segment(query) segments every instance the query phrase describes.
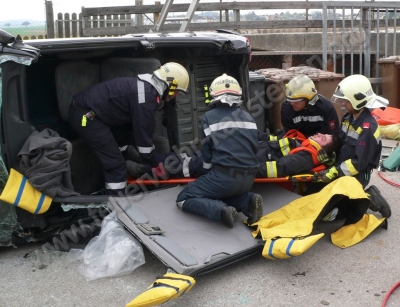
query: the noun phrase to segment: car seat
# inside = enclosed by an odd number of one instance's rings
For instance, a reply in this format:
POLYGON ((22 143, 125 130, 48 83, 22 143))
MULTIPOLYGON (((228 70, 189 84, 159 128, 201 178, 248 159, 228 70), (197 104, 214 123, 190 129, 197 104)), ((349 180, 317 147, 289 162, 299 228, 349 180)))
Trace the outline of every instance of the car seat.
POLYGON ((100 69, 101 71, 101 82, 120 77, 135 77, 140 74, 150 73, 150 74, 161 66, 160 60, 153 58, 109 58, 102 62, 100 69))

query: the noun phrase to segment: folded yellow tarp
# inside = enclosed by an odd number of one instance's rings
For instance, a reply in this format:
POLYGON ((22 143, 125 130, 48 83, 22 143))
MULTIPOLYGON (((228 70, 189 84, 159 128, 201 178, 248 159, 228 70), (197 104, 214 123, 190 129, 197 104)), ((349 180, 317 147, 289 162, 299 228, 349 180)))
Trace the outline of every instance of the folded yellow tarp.
POLYGON ((258 227, 253 233, 254 238, 261 233, 262 239, 266 242, 263 252, 263 256, 269 259, 284 259, 303 254, 307 250, 321 238, 324 234, 319 234, 310 236, 313 231, 314 223, 320 220, 331 210, 336 206, 346 217, 345 225, 333 234, 331 236, 332 243, 343 248, 351 246, 360 242, 383 223, 386 219, 377 220, 374 216, 365 214, 369 206, 370 202, 362 186, 354 177, 348 176, 344 176, 332 182, 323 188, 320 192, 303 197, 295 200, 280 209, 263 216, 256 224, 252 224, 258 227))
POLYGON ((52 198, 37 190, 30 184, 26 177, 21 174, 17 171, 11 168, 10 174, 5 187, 1 194, 0 199, 5 202, 21 208, 30 212, 34 214, 40 214, 46 212, 49 208, 52 202, 52 198))
POLYGON ((185 293, 190 291, 196 282, 192 277, 184 275, 172 273, 168 273, 163 276, 158 278, 153 284, 148 287, 146 291, 138 296, 125 306, 128 307, 143 307, 156 306, 179 297, 185 293))

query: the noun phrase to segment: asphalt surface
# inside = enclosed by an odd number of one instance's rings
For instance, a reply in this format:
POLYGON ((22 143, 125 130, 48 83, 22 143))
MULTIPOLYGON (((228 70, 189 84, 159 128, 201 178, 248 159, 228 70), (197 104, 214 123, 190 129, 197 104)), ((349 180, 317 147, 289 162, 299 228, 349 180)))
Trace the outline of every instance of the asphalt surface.
MULTIPOLYGON (((398 222, 400 218, 400 188, 387 184, 376 171, 372 175, 371 184, 376 185, 391 205, 392 213, 387 230, 379 228, 359 244, 346 249, 340 249, 331 243, 328 235, 323 238, 302 256, 286 260, 267 260, 260 254, 207 274, 196 277, 197 283, 192 291, 177 299, 164 304, 163 306, 185 306, 189 307, 202 306, 291 306, 370 307, 381 306, 386 294, 400 279, 400 226, 398 222)), ((15 248, 0 248, 0 307, 24 306, 37 307, 49 306, 54 307, 84 307, 88 306, 109 307, 123 307, 148 287, 156 278, 166 272, 167 267, 145 248, 146 263, 127 276, 86 281, 78 269, 80 262, 69 262, 68 253, 56 252, 44 252, 40 244, 29 244, 15 248)), ((396 290, 390 297, 386 306, 400 306, 400 290, 396 290)), ((400 172, 382 172, 385 178, 400 184, 400 172)))

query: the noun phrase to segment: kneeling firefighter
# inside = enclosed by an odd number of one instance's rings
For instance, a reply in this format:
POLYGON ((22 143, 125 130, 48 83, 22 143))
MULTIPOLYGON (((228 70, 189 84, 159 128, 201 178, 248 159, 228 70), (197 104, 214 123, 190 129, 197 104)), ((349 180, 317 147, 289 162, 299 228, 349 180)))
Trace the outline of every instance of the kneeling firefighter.
MULTIPOLYGON (((341 130, 339 134, 342 144, 335 166, 323 171, 317 176, 322 183, 326 184, 339 177, 346 176, 352 176, 356 178, 365 189, 368 185, 370 180, 370 176, 374 168, 378 167, 381 155, 382 147, 382 143, 379 126, 375 119, 371 114, 370 109, 381 108, 385 108, 388 104, 388 100, 375 94, 368 78, 362 75, 352 75, 342 80, 339 84, 333 95, 335 103, 339 103, 346 109, 346 113, 342 119, 341 130)), ((376 187, 370 186, 366 190, 371 201, 370 209, 381 213, 383 217, 391 217, 391 210, 389 205, 376 187)), ((322 187, 314 186, 314 188, 306 191, 309 195, 322 187)))
POLYGON ((252 224, 258 221, 262 215, 262 196, 248 192, 252 187, 258 165, 257 155, 258 145, 258 132, 254 119, 250 114, 238 107, 242 102, 241 98, 242 90, 236 79, 224 74, 212 82, 210 89, 212 99, 210 103, 211 109, 204 114, 201 119, 201 140, 202 146, 201 151, 203 159, 203 168, 210 169, 208 173, 189 183, 178 196, 176 201, 179 208, 185 211, 204 216, 216 221, 221 221, 229 227, 233 227, 238 217, 238 211, 243 213, 248 217, 247 224, 252 224))
POLYGON ((73 96, 71 106, 69 110, 69 122, 74 129, 89 145, 94 153, 100 160, 102 172, 104 177, 107 194, 114 195, 124 195, 127 182, 127 164, 111 131, 111 127, 132 124, 134 142, 141 156, 152 168, 153 173, 162 178, 166 175, 165 169, 161 162, 156 158, 152 139, 156 124, 154 114, 163 105, 163 101, 167 102, 176 97, 179 92, 187 92, 189 81, 189 75, 185 68, 177 63, 171 62, 163 65, 151 74, 141 74, 136 77, 126 77, 113 79, 93 86, 73 96))

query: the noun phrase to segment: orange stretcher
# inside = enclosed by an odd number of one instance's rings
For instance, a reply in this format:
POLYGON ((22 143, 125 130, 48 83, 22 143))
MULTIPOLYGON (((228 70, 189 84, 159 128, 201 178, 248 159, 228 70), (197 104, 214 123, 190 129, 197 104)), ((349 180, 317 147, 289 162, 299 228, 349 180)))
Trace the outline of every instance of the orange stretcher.
MULTIPOLYGON (((302 174, 300 175, 288 176, 284 177, 274 178, 255 178, 254 183, 289 183, 304 182, 308 182, 313 180, 313 174, 302 174)), ((141 178, 137 179, 130 177, 127 181, 128 184, 159 185, 164 185, 168 184, 172 185, 181 184, 186 184, 197 179, 195 178, 182 178, 162 180, 141 179, 141 178)))

